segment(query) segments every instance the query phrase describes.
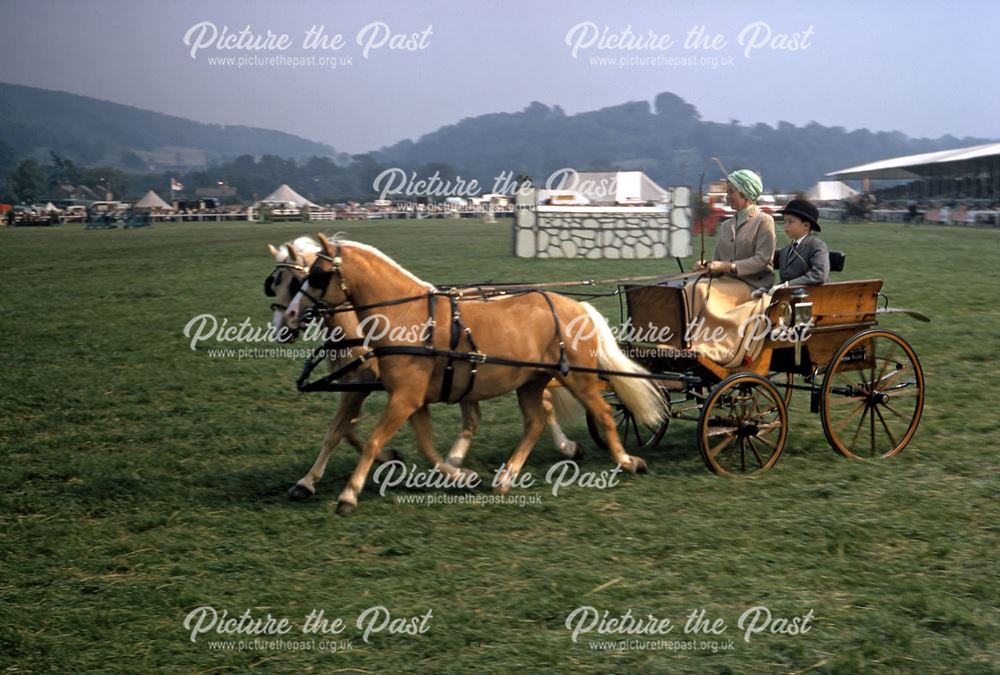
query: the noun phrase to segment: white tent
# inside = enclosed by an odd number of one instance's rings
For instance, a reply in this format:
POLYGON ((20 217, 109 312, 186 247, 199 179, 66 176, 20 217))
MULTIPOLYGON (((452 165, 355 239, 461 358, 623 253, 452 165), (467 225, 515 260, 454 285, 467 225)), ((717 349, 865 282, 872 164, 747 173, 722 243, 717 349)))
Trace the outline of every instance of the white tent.
MULTIPOLYGON (((567 193, 576 195, 585 204, 638 204, 661 201, 669 196, 669 192, 658 185, 641 171, 595 172, 583 172, 569 171, 562 175, 557 184, 551 186, 552 190, 540 191, 539 200, 567 193)), ((569 203, 562 199, 560 203, 569 203)))
POLYGON ((820 181, 806 192, 806 198, 812 201, 836 201, 846 199, 859 193, 841 181, 820 181))
POLYGON ((44 212, 51 213, 59 213, 60 211, 52 202, 48 202, 43 209, 44 212))
POLYGON ((300 195, 286 184, 282 184, 261 202, 266 203, 288 205, 292 205, 297 208, 310 207, 317 207, 317 205, 300 195))
POLYGON ((134 204, 134 208, 145 209, 159 209, 168 210, 172 208, 169 204, 162 200, 155 191, 151 189, 138 201, 134 204))

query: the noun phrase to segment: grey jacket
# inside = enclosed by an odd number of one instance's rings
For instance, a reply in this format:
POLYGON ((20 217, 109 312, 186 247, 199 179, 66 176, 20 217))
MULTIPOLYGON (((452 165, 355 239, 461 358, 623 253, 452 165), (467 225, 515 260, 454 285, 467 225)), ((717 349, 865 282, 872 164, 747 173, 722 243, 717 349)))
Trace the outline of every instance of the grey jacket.
POLYGON ((827 244, 810 232, 795 249, 791 243, 778 252, 779 275, 781 282, 786 282, 790 285, 812 285, 826 283, 829 278, 829 253, 827 244))
POLYGON ((775 248, 775 230, 773 218, 755 206, 744 222, 735 228, 735 217, 727 220, 721 224, 714 254, 714 260, 736 263, 736 276, 754 288, 767 288, 773 284, 773 259, 775 248))

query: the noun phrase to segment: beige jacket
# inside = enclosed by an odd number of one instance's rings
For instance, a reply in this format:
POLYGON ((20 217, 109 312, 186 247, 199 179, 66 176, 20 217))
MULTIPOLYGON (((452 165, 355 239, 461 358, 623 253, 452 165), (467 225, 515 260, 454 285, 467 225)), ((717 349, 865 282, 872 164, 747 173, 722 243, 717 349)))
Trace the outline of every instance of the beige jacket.
POLYGON ((736 216, 723 222, 720 227, 713 260, 736 263, 736 276, 754 288, 766 288, 773 285, 773 261, 775 249, 775 228, 773 218, 754 205, 750 211, 746 219, 735 227, 736 216))

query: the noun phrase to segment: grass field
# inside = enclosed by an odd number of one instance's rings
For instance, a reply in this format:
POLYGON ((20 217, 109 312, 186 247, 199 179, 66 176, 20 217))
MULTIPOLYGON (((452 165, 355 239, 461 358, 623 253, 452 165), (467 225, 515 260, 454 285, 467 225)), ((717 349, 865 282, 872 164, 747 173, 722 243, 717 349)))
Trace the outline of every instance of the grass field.
MULTIPOLYGON (((284 491, 310 467, 335 404, 335 394, 297 394, 298 360, 210 358, 205 345, 192 352, 181 330, 197 314, 267 322, 270 313, 260 285, 271 267, 264 247, 310 231, 302 224, 161 225, 145 230, 84 231, 80 226, 0 231, 2 335, 0 515, 0 671, 19 672, 129 671, 134 672, 553 672, 1000 672, 1000 572, 997 551, 1000 414, 997 410, 1000 232, 902 225, 825 225, 823 239, 849 254, 842 279, 883 278, 892 304, 932 315, 930 325, 890 316, 881 322, 910 340, 923 362, 928 390, 924 419, 912 444, 892 461, 860 463, 840 458, 829 447, 803 393, 795 394, 789 444, 777 468, 757 481, 728 480, 708 474, 697 454, 694 424, 674 423, 661 450, 645 454, 652 470, 608 490, 567 487, 554 497, 542 482, 523 493, 539 504, 400 504, 398 496, 443 493, 395 488, 384 498, 369 485, 353 517, 335 517, 332 506, 356 456, 346 445, 336 452, 313 500, 291 503, 284 491), (197 606, 290 620, 286 644, 221 651, 208 641, 252 639, 244 635, 203 634, 193 643, 184 618, 197 606), (670 619, 675 629, 667 635, 571 635, 566 617, 583 605, 602 613, 670 619), (754 606, 766 606, 775 618, 811 615, 808 633, 743 635, 738 619, 754 606), (366 640, 354 621, 381 605, 396 619, 433 615, 417 635, 374 632, 366 640), (305 615, 318 609, 346 624, 339 636, 302 635, 305 615), (718 635, 684 633, 686 617, 699 609, 726 625, 718 635), (676 643, 607 649, 592 648, 591 641, 626 638, 676 643), (338 640, 341 650, 320 649, 319 640, 338 640)), ((338 223, 351 237, 381 248, 417 274, 432 281, 547 280, 642 274, 675 269, 673 261, 530 261, 511 258, 509 225, 410 222, 338 223)), ((520 416, 513 396, 483 404, 484 419, 466 465, 488 476, 505 458, 520 435, 520 416)), ((437 445, 444 449, 460 426, 457 407, 436 406, 433 410, 437 445)), ((538 477, 560 457, 546 435, 525 466, 538 477)), ((593 447, 582 425, 568 431, 588 448, 583 470, 609 470, 610 458, 593 447)), ((370 397, 360 427, 370 430, 385 394, 370 397)), ((407 429, 391 443, 422 464, 407 429)), ((604 301, 600 309, 617 319, 617 302, 604 301)))

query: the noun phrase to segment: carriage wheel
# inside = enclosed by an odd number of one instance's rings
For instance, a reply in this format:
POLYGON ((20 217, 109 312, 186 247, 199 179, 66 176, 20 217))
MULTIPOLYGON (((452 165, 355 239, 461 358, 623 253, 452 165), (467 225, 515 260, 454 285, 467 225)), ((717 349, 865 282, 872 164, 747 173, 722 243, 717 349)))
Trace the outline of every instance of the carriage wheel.
POLYGON ((824 433, 831 446, 845 457, 859 459, 892 456, 899 453, 911 440, 920 421, 924 403, 924 378, 921 366, 912 347, 898 335, 888 330, 873 329, 858 334, 842 345, 832 360, 823 383, 821 416, 824 433))
POLYGON ((790 372, 785 373, 776 371, 769 373, 769 378, 782 395, 783 402, 787 408, 790 404, 794 390, 792 385, 794 384, 794 373, 790 372))
POLYGON ((726 378, 713 389, 702 407, 698 423, 699 450, 708 468, 716 474, 760 474, 772 468, 779 458, 786 442, 788 430, 787 408, 781 394, 771 381, 753 373, 737 373, 726 378))
MULTIPOLYGON (((624 447, 636 450, 656 448, 661 441, 669 425, 669 417, 665 417, 658 427, 651 427, 638 422, 613 391, 608 391, 603 394, 605 401, 612 407, 612 411, 619 437, 624 447)), ((608 445, 604 437, 604 431, 602 426, 598 424, 596 419, 588 412, 586 418, 588 431, 596 446, 603 450, 608 450, 608 445)))

